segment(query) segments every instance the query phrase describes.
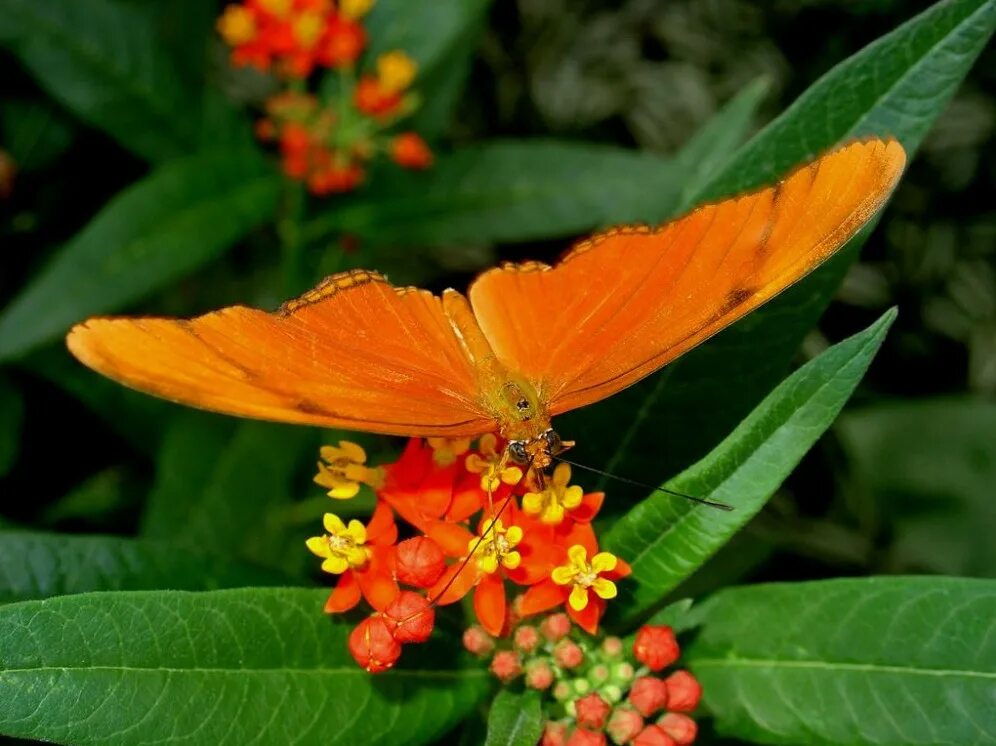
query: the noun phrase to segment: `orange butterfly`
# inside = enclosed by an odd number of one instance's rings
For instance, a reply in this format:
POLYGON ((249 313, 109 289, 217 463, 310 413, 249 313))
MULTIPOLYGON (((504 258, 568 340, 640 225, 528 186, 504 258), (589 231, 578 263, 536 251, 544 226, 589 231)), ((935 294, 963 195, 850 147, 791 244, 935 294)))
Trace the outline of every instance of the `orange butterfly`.
POLYGON ((70 351, 86 365, 128 386, 188 405, 241 416, 398 435, 464 437, 497 431, 509 441, 508 457, 542 467, 565 446, 550 426, 552 416, 604 399, 647 376, 784 290, 832 255, 879 209, 897 182, 906 160, 903 148, 894 139, 852 142, 798 169, 774 186, 703 207, 658 228, 622 226, 578 243, 553 267, 537 262, 507 264, 484 272, 472 283, 466 296, 450 288, 440 296, 412 287, 393 287, 377 272, 360 270, 338 273, 272 314, 239 305, 187 320, 155 318, 95 318, 75 326, 66 338, 70 351))

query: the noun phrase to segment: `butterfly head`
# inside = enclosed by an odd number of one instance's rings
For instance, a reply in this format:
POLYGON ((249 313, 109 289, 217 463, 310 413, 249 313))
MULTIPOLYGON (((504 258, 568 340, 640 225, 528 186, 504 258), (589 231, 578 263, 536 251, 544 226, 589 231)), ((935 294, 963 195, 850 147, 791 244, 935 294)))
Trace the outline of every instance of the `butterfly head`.
POLYGON ((514 439, 509 441, 507 447, 509 458, 512 462, 520 466, 531 466, 532 470, 542 471, 552 464, 553 457, 573 447, 574 441, 563 441, 553 428, 548 428, 536 436, 526 439, 514 439))

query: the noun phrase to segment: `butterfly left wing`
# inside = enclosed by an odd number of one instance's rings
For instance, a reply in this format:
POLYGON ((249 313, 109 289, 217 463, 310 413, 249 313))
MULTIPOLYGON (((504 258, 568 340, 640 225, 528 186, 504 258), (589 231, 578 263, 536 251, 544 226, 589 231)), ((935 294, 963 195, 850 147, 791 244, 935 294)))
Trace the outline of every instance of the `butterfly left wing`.
POLYGON ((508 265, 485 272, 472 285, 468 294, 479 323, 501 363, 530 380, 553 415, 598 401, 638 381, 745 315, 804 276, 841 247, 879 209, 895 185, 905 162, 904 149, 895 141, 870 140, 848 144, 793 172, 777 185, 700 208, 659 228, 616 229, 580 243, 554 267, 538 263, 508 265))
POLYGON ((66 339, 71 352, 89 367, 132 388, 199 408, 254 418, 410 436, 471 436, 494 430, 494 422, 480 404, 479 382, 472 354, 454 330, 462 308, 420 289, 391 287, 378 273, 356 270, 332 276, 316 288, 273 314, 237 305, 189 320, 156 318, 95 318, 77 325, 66 339))

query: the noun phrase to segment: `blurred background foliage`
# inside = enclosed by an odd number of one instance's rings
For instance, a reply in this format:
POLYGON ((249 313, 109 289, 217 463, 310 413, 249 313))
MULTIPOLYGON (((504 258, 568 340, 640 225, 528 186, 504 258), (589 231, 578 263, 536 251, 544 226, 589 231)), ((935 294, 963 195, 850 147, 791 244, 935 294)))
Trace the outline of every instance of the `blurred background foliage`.
MULTIPOLYGON (((839 422, 758 518, 681 591, 699 594, 736 581, 915 571, 991 576, 996 572, 992 502, 996 473, 996 211, 993 201, 996 55, 988 48, 928 136, 878 227, 818 327, 804 340, 800 363, 897 304, 900 315, 867 379, 839 422)), ((638 148, 668 158, 680 152, 719 109, 747 90, 748 133, 771 119, 832 66, 930 5, 926 2, 820 0, 753 3, 742 0, 522 0, 493 4, 480 19, 481 36, 453 37, 452 47, 467 46, 466 70, 428 69, 423 85, 449 91, 456 116, 436 134, 469 148, 496 138, 552 137, 638 148)), ((151 541, 180 538, 191 550, 237 544, 241 555, 292 577, 307 572, 308 556, 295 550, 326 502, 310 481, 311 459, 324 435, 192 413, 118 389, 76 366, 55 343, 0 371, 0 514, 6 523, 66 531, 140 534, 151 541)), ((0 165, 0 309, 115 195, 147 173, 142 141, 123 149, 105 130, 85 123, 48 95, 13 53, 1 51, 0 165)), ((186 315, 240 301, 273 306, 293 287, 296 293, 325 273, 359 263, 376 265, 398 280, 463 287, 475 271, 500 258, 552 258, 567 245, 571 230, 535 228, 535 242, 503 242, 500 225, 475 242, 476 216, 438 242, 427 228, 409 228, 402 208, 382 230, 410 237, 384 248, 350 239, 350 229, 367 219, 361 196, 326 203, 333 227, 347 235, 304 256, 299 273, 288 280, 277 240, 282 225, 260 221, 231 252, 177 278, 141 302, 141 312, 186 315)), ((235 101, 252 106, 273 91, 271 80, 227 67, 223 46, 209 32, 220 5, 191 0, 151 3, 129 0, 172 51, 170 76, 189 82, 207 75, 235 101)), ((211 113, 176 108, 176 136, 188 137, 211 113)), ((587 187, 594 201, 629 198, 597 179, 587 187)), ((248 127, 233 126, 225 143, 249 143, 248 127)), ((644 496, 612 485, 623 506, 644 496)), ((385 439, 363 439, 378 454, 395 447, 385 439)), ((333 232, 318 219, 312 227, 319 238, 333 232)), ((140 278, 145 270, 139 258, 131 269, 140 278)))

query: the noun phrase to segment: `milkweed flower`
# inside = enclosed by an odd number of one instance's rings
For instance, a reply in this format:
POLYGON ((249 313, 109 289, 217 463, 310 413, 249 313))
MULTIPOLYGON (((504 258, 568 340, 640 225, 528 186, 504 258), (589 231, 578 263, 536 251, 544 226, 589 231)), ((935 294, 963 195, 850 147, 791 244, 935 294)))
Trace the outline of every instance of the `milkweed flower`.
POLYGON ((339 446, 323 446, 320 450, 321 461, 317 463, 318 473, 314 479, 316 483, 328 489, 328 496, 337 499, 347 499, 357 496, 361 483, 376 487, 380 485, 384 479, 382 470, 369 468, 365 464, 367 457, 363 448, 356 444, 348 441, 340 441, 339 446))

